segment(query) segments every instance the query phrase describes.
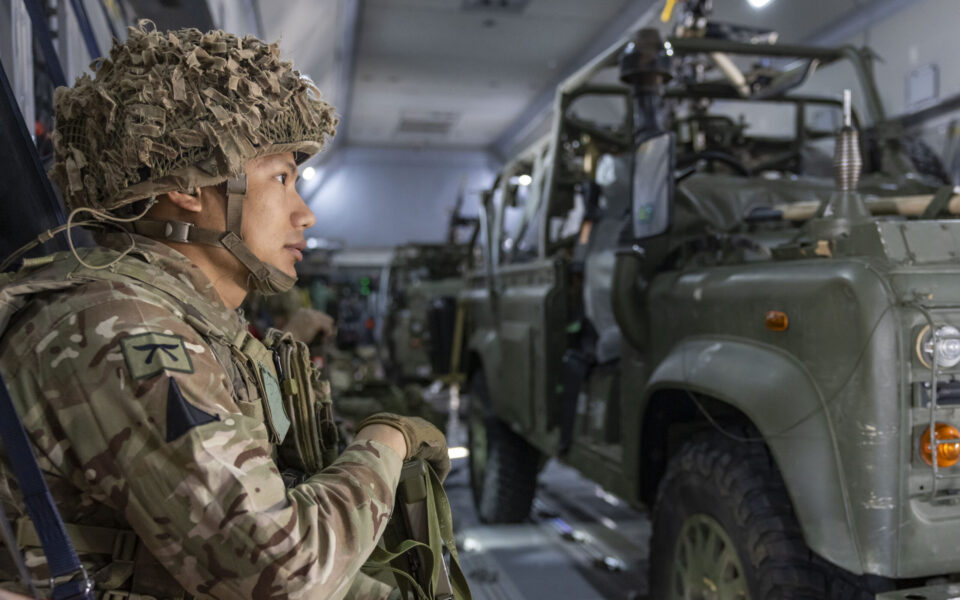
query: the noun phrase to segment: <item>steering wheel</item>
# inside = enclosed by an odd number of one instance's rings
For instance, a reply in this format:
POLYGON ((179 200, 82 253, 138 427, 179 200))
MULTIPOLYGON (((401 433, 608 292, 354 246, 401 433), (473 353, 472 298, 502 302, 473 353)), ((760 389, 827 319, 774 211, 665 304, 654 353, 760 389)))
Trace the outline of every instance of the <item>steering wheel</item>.
POLYGON ((697 172, 701 161, 722 163, 729 167, 738 175, 746 177, 750 176, 751 172, 738 158, 726 152, 714 150, 706 150, 686 155, 681 158, 677 163, 688 165, 677 169, 676 176, 677 181, 682 180, 697 172))

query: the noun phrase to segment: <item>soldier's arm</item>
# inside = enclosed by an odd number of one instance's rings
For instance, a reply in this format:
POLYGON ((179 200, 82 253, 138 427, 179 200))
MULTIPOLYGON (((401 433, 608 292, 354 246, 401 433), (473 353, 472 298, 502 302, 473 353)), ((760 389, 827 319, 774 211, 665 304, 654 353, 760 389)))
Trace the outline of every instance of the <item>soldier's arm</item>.
POLYGON ((291 489, 286 489, 274 463, 266 427, 238 404, 226 375, 207 344, 190 328, 163 306, 129 300, 96 304, 75 318, 57 322, 55 354, 48 343, 23 352, 34 352, 35 394, 45 397, 49 410, 28 412, 28 419, 54 419, 68 441, 66 448, 51 438, 41 450, 49 456, 64 454, 54 467, 80 469, 79 478, 96 499, 120 511, 151 552, 194 596, 224 598, 341 598, 379 538, 390 516, 401 466, 403 441, 392 428, 369 428, 328 469, 291 489), (151 374, 144 356, 130 358, 132 352, 150 352, 157 338, 135 338, 150 333, 163 335, 160 341, 177 348, 157 348, 150 362, 163 356, 168 368, 151 374), (187 357, 189 365, 171 359, 187 357))

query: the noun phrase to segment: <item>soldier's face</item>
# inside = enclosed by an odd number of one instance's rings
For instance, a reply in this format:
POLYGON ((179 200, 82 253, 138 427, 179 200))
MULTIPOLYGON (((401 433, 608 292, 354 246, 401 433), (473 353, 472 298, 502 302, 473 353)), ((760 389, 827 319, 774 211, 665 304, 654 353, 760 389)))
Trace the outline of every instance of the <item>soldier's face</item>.
POLYGON ((298 193, 295 187, 298 171, 292 152, 264 156, 250 161, 244 166, 247 177, 247 194, 243 203, 243 214, 242 231, 245 243, 261 260, 292 276, 296 276, 295 264, 303 258, 302 253, 306 246, 303 232, 315 223, 315 217, 298 193))

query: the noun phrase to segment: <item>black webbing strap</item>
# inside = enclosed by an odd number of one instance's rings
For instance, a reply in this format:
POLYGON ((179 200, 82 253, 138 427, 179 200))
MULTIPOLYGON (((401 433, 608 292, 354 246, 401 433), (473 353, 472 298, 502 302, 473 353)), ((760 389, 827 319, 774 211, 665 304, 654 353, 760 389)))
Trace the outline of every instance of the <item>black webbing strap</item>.
POLYGON ((943 211, 949 204, 955 193, 955 188, 950 185, 945 185, 938 188, 926 208, 921 215, 921 219, 937 219, 943 211))
POLYGON ((0 434, 12 468, 20 486, 26 510, 40 538, 50 574, 51 596, 52 600, 93 600, 93 585, 77 555, 33 453, 28 436, 18 416, 12 399, 0 375, 0 434))

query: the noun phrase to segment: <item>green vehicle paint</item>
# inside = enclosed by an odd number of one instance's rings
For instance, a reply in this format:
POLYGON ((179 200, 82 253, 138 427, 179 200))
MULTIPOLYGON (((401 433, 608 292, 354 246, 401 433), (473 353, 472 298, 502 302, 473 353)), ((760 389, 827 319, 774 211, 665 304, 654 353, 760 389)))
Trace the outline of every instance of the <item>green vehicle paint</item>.
MULTIPOLYGON (((485 199, 480 225, 485 264, 466 276, 459 300, 466 312, 462 371, 485 375, 492 414, 544 455, 557 457, 636 507, 651 506, 669 455, 690 435, 732 415, 748 420, 768 447, 783 478, 807 546, 827 561, 849 572, 898 579, 933 577, 960 571, 960 557, 953 549, 960 532, 960 467, 940 470, 940 480, 919 455, 919 439, 928 424, 931 372, 917 353, 917 337, 927 323, 960 325, 960 223, 946 217, 878 214, 918 196, 927 203, 941 185, 913 172, 909 159, 897 151, 895 131, 877 143, 881 162, 864 171, 855 201, 875 210, 871 217, 787 217, 790 207, 837 205, 837 186, 831 179, 753 172, 749 177, 697 171, 675 187, 666 234, 606 244, 616 257, 609 274, 610 300, 622 338, 618 360, 595 365, 579 390, 570 446, 563 449, 563 357, 575 326, 581 284, 571 269, 579 238, 557 234, 552 221, 565 216, 576 203, 577 172, 568 165, 586 163, 591 142, 632 155, 633 114, 627 109, 620 127, 592 127, 569 109, 584 97, 620 98, 630 107, 631 90, 600 75, 616 65, 623 45, 610 50, 558 88, 552 132, 507 164, 485 199), (771 310, 785 313, 789 323, 783 332, 769 329, 766 316, 771 310), (504 233, 509 210, 523 212, 522 226, 504 233), (533 182, 520 203, 516 176, 529 173, 533 182)), ((714 52, 848 62, 857 73, 866 114, 856 120, 875 131, 889 131, 866 52, 855 49, 749 44, 723 40, 669 38, 673 53, 683 56, 714 52)), ((936 411, 936 420, 960 425, 960 404, 949 403, 960 367, 940 368, 939 380, 945 400, 936 411)), ((831 96, 778 94, 756 102, 839 105, 837 89, 831 96)), ((718 91, 668 88, 665 97, 723 97, 718 91)), ((611 235, 599 220, 590 235, 611 235)))

